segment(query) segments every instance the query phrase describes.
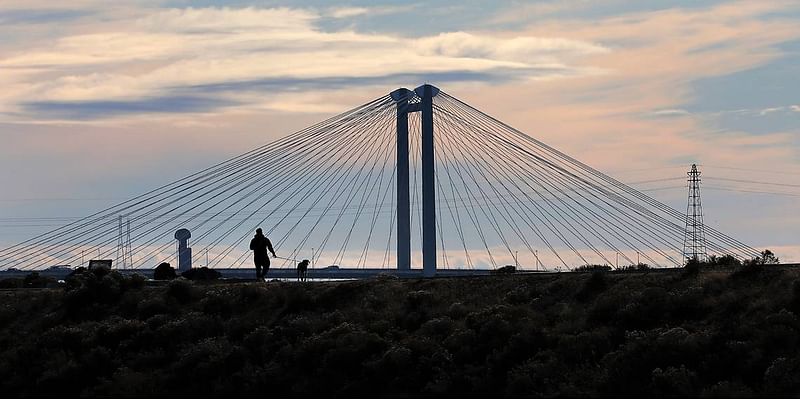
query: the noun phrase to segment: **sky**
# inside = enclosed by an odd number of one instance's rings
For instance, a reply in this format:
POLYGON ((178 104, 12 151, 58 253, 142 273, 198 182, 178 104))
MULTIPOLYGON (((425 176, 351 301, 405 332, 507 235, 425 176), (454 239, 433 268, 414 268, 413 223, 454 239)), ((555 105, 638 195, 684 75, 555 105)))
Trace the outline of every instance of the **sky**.
POLYGON ((428 82, 524 132, 615 177, 682 211, 686 205, 685 172, 696 162, 703 173, 703 203, 707 223, 755 247, 771 249, 785 261, 800 261, 800 70, 800 1, 624 1, 618 0, 389 2, 385 1, 115 1, 76 0, 67 2, 3 0, 0 4, 0 191, 0 248, 23 240, 59 221, 88 214, 295 131, 401 87, 412 87, 428 82))

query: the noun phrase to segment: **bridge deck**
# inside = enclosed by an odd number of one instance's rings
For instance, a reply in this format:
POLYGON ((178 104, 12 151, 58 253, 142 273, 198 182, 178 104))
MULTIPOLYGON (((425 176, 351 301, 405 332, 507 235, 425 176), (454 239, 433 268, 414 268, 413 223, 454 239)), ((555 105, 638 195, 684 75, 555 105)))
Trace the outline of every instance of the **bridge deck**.
MULTIPOLYGON (((337 269, 321 268, 321 269, 308 269, 308 279, 363 279, 383 275, 394 276, 400 278, 423 278, 423 272, 420 268, 406 271, 401 271, 394 269, 372 268, 341 268, 337 269)), ((437 269, 435 277, 450 277, 487 276, 491 274, 491 270, 485 269, 437 269)), ((0 271, 0 278, 23 277, 33 272, 37 272, 41 275, 58 279, 64 279, 70 271, 64 270, 52 270, 30 271, 12 270, 10 271, 0 271)), ((255 279, 255 270, 252 268, 217 268, 224 279, 255 279)), ((296 270, 292 268, 271 268, 266 279, 296 279, 296 270)), ((613 274, 634 272, 645 273, 667 273, 671 271, 678 271, 683 268, 655 268, 643 271, 608 271, 613 274)), ((124 274, 139 274, 149 278, 153 273, 153 269, 126 269, 117 271, 124 274)), ((570 273, 582 273, 584 272, 564 271, 560 272, 550 271, 519 270, 518 273, 557 274, 570 273)), ((769 265, 767 267, 783 269, 800 267, 800 263, 781 264, 769 265)), ((706 270, 733 271, 729 268, 706 268, 706 270)))
MULTIPOLYGON (((315 279, 362 279, 377 276, 382 274, 402 278, 421 278, 423 270, 419 269, 405 271, 399 271, 395 269, 371 268, 341 268, 337 269, 321 268, 321 269, 308 269, 308 278, 315 279)), ((0 279, 11 277, 23 277, 32 272, 37 272, 41 275, 59 279, 63 279, 70 272, 66 270, 18 271, 0 271, 0 279)), ((255 279, 255 268, 215 268, 221 273, 223 278, 238 279, 255 279)), ((470 270, 466 269, 438 269, 437 276, 447 277, 456 276, 474 276, 489 275, 491 270, 481 269, 470 270)), ((297 274, 295 268, 270 268, 267 279, 287 279, 296 278, 297 274)), ((122 269, 117 271, 124 274, 138 274, 148 277, 152 277, 154 269, 122 269)))

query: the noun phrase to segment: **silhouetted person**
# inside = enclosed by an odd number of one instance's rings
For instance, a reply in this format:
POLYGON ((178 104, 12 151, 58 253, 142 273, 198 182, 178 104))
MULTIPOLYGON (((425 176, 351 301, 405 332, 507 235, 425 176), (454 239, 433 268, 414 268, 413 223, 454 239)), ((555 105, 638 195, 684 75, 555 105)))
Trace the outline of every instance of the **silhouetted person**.
POLYGON ((297 266, 297 272, 298 280, 302 282, 306 281, 307 277, 307 271, 309 263, 309 260, 303 259, 297 266))
POLYGON ((257 279, 261 279, 266 278, 268 270, 269 270, 270 262, 267 251, 271 252, 273 257, 277 257, 276 256, 271 243, 269 239, 264 236, 261 228, 258 228, 254 237, 250 243, 250 248, 253 252, 257 279), (263 269, 263 275, 262 272, 262 267, 263 269))

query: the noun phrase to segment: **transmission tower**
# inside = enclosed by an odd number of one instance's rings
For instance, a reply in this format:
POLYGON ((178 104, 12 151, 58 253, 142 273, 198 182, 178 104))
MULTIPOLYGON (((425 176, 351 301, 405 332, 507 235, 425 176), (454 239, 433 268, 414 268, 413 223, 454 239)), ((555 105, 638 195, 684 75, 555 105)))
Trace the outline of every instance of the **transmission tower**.
POLYGON ((692 164, 691 169, 688 173, 688 197, 683 250, 683 256, 685 261, 692 260, 703 261, 707 258, 704 230, 703 216, 700 192, 700 173, 697 169, 696 164, 692 164))
POLYGON ((118 224, 118 234, 117 253, 116 260, 118 269, 125 269, 132 268, 133 260, 130 231, 130 217, 128 216, 119 215, 118 224))

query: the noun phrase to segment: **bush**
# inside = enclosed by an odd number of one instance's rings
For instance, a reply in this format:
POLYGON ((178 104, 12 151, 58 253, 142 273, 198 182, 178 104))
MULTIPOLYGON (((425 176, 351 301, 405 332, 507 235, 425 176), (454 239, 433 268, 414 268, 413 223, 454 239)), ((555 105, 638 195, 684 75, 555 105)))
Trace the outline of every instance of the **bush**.
POLYGON ((759 275, 764 269, 763 264, 748 262, 738 268, 730 275, 731 279, 752 278, 759 275))
POLYGON ((774 360, 770 366, 765 372, 765 385, 768 392, 774 395, 781 394, 793 397, 800 391, 800 363, 797 358, 788 359, 782 357, 774 360))
POLYGON ((586 264, 588 265, 583 265, 578 267, 574 269, 574 272, 605 272, 610 271, 612 270, 611 266, 605 265, 593 264, 595 265, 586 264))
POLYGON ((696 393, 696 385, 697 377, 695 373, 683 365, 679 367, 655 368, 651 374, 652 385, 658 394, 668 396, 691 397, 691 393, 696 393))
POLYGON ((792 288, 792 295, 790 305, 790 310, 796 314, 800 314, 800 280, 798 280, 793 283, 792 288))
POLYGON ((490 272, 493 274, 512 274, 516 272, 516 266, 512 265, 507 265, 500 268, 495 269, 490 272))
POLYGON ((94 274, 95 276, 99 277, 103 277, 111 273, 111 269, 104 267, 93 267, 95 268, 90 268, 88 271, 94 274))
POLYGON ((125 289, 125 277, 115 271, 111 272, 104 271, 104 267, 91 270, 86 270, 67 279, 65 287, 67 291, 66 299, 70 305, 79 308, 96 303, 109 303, 116 302, 125 289))
POLYGON ((692 259, 688 259, 684 267, 684 271, 683 276, 694 276, 698 275, 701 269, 701 262, 694 258, 690 258, 692 259))
POLYGON ((587 274, 531 274, 461 278, 382 280, 267 285, 239 282, 199 283, 180 278, 167 283, 140 288, 142 278, 111 273, 101 277, 87 270, 71 276, 65 290, 0 291, 0 391, 21 397, 48 396, 122 397, 219 393, 234 397, 270 396, 405 397, 443 393, 442 398, 467 394, 527 397, 599 397, 794 396, 800 389, 800 271, 781 269, 781 276, 766 269, 754 280, 732 280, 728 271, 700 270, 698 279, 680 279, 681 270, 666 270, 655 273, 618 274, 595 270, 587 274))
POLYGON ((174 280, 177 276, 175 270, 170 264, 165 262, 158 265, 154 270, 154 280, 174 280))
POLYGON ((128 277, 126 281, 126 288, 133 289, 140 289, 145 286, 146 278, 139 274, 133 274, 128 277))
POLYGON ((195 291, 191 283, 181 280, 176 280, 169 283, 167 290, 167 295, 177 300, 181 303, 187 303, 192 300, 195 296, 195 291))
POLYGON ((55 279, 47 277, 43 277, 37 272, 33 272, 29 274, 24 278, 23 284, 25 288, 43 288, 47 287, 51 283, 55 283, 55 279))
POLYGON ((602 271, 594 271, 591 275, 587 281, 584 284, 580 291, 576 294, 576 298, 581 301, 586 301, 593 296, 602 292, 606 289, 608 285, 606 281, 605 273, 602 271))
POLYGON ((754 264, 765 265, 777 264, 781 263, 779 259, 771 250, 767 249, 760 253, 760 256, 754 258, 750 263, 754 264))
POLYGON ((67 275, 65 279, 68 279, 78 275, 81 275, 87 272, 88 270, 87 268, 83 267, 78 267, 68 274, 67 275))
POLYGON ((629 265, 620 267, 619 270, 624 271, 646 271, 651 269, 651 267, 647 264, 643 263, 639 263, 637 264, 629 265))
POLYGON ((18 278, 8 278, 0 280, 0 289, 7 289, 20 288, 24 287, 24 279, 18 278))
POLYGON ((717 267, 730 268, 734 268, 739 267, 742 263, 738 259, 731 255, 727 255, 719 256, 711 255, 706 263, 707 265, 717 267))
POLYGON ((221 279, 221 272, 205 267, 200 268, 193 268, 186 271, 181 274, 181 276, 187 279, 192 280, 199 280, 204 281, 221 279))

